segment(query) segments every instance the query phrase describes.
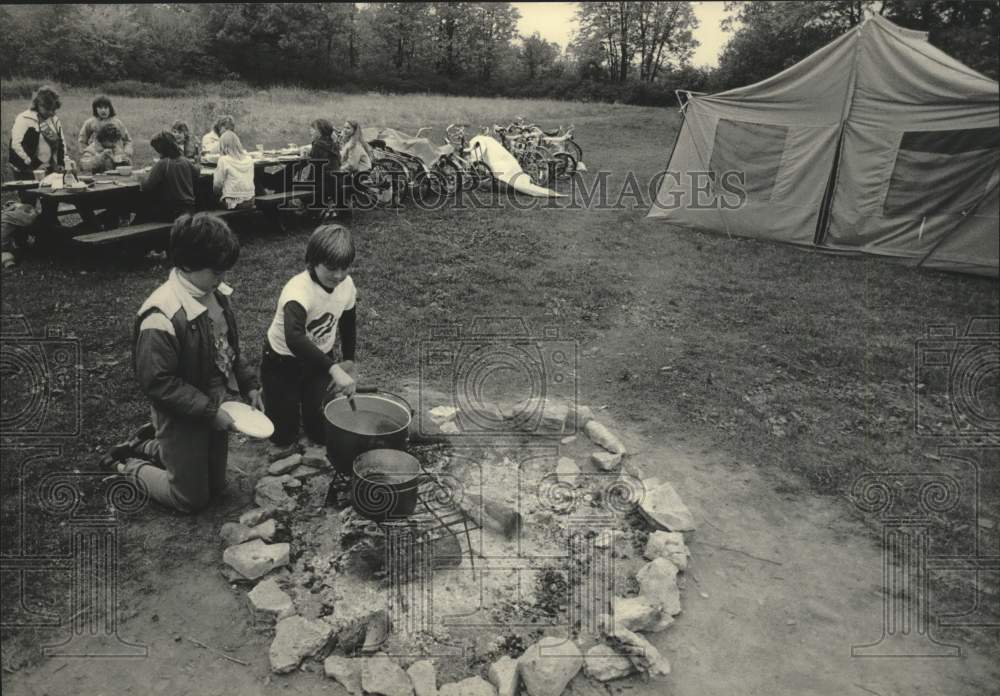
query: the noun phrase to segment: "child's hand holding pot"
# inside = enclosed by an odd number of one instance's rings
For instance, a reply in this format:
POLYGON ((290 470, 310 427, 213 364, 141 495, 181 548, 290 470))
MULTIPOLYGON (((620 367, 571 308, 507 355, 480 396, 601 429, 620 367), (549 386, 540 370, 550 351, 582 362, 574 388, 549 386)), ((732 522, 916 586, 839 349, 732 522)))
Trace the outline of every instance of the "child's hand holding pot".
POLYGON ((336 395, 343 394, 349 397, 353 395, 356 389, 356 384, 354 379, 346 370, 341 367, 341 364, 335 364, 330 368, 329 373, 331 380, 329 391, 336 395))

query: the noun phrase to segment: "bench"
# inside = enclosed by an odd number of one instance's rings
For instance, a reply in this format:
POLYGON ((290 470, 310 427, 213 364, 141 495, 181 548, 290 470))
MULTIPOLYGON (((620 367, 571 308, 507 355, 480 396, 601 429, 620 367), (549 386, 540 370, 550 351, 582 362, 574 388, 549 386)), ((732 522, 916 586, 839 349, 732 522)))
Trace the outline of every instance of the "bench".
POLYGON ((73 243, 91 246, 102 246, 128 240, 135 241, 141 239, 153 239, 170 234, 169 233, 173 223, 155 222, 137 224, 76 236, 72 238, 73 243))
MULTIPOLYGON (((118 227, 113 229, 85 234, 73 237, 72 242, 87 246, 101 246, 126 241, 151 240, 168 235, 172 226, 171 222, 147 222, 118 227)), ((217 217, 228 220, 245 216, 256 212, 251 207, 246 209, 224 210, 210 211, 217 217)))

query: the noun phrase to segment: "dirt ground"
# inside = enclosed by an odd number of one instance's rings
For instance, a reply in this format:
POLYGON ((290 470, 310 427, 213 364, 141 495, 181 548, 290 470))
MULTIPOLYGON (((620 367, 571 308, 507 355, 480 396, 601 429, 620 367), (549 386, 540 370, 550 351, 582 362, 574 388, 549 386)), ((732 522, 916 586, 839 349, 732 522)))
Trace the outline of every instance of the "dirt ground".
MULTIPOLYGON (((757 694, 978 696, 997 692, 1000 672, 996 629, 973 632, 972 640, 951 639, 963 649, 956 658, 852 658, 851 645, 874 643, 882 633, 883 581, 880 542, 847 497, 845 460, 879 470, 918 450, 902 415, 896 432, 879 431, 873 413, 886 406, 911 408, 911 382, 888 373, 913 358, 912 336, 926 323, 996 312, 995 284, 986 302, 987 282, 900 269, 880 260, 834 259, 780 247, 649 228, 638 210, 502 212, 488 218, 489 239, 515 238, 514 247, 541 260, 528 272, 512 262, 487 274, 477 265, 472 289, 457 276, 471 272, 461 263, 413 263, 414 245, 391 245, 378 227, 365 228, 371 250, 390 250, 401 258, 381 258, 382 266, 442 293, 397 313, 394 304, 420 297, 416 290, 386 291, 389 282, 372 274, 366 301, 387 319, 365 319, 400 343, 391 359, 381 355, 383 384, 400 382, 396 364, 415 365, 411 338, 429 318, 462 318, 467 307, 536 315, 588 331, 578 378, 581 399, 621 435, 644 473, 671 481, 693 512, 699 528, 690 540, 691 566, 681 577, 683 611, 669 630, 649 637, 674 665, 665 685, 629 678, 603 687, 577 676, 570 693, 691 696, 757 694), (794 413, 786 413, 788 438, 757 427, 742 395, 762 384, 780 405, 798 409, 803 423, 796 438, 794 413), (841 279, 837 306, 827 308, 824 283, 841 279), (925 312, 926 297, 909 290, 917 286, 929 296, 954 299, 925 312), (455 273, 449 282, 433 284, 430 267, 455 273), (815 471, 831 477, 826 485, 815 486, 815 471), (859 341, 839 340, 846 330, 861 336, 859 341)), ((147 658, 7 658, 17 671, 3 673, 3 694, 342 694, 316 664, 290 677, 270 675, 267 654, 270 636, 253 631, 242 590, 230 587, 219 571, 221 550, 217 529, 252 504, 252 483, 231 467, 231 492, 221 506, 191 519, 150 507, 127 523, 121 543, 129 561, 118 596, 120 637, 149 647, 147 658), (193 641, 249 664, 232 662, 193 641)), ((618 122, 595 118, 587 133, 600 166, 619 173, 632 166, 644 176, 662 164, 664 147, 647 148, 644 134, 665 132, 662 114, 638 113, 618 122)), ((399 228, 436 254, 438 240, 459 239, 475 261, 492 254, 431 216, 415 215, 399 228)), ((288 252, 288 242, 260 239, 248 245, 244 288, 270 260, 288 252)), ((120 277, 105 269, 88 277, 109 295, 130 292, 139 274, 151 283, 157 269, 123 270, 120 277)), ((116 392, 88 417, 88 427, 111 439, 103 413, 113 413, 125 397, 116 392)), ((259 459, 259 445, 236 445, 230 462, 248 472, 259 459)), ((36 287, 27 281, 12 307, 34 307, 36 287)), ((261 292, 255 312, 269 320, 274 298, 261 292)), ((129 315, 137 301, 113 310, 116 320, 129 315)), ((288 274, 282 266, 268 282, 275 288, 288 274)), ((126 382, 112 364, 107 383, 126 382)), ((67 261, 52 271, 67 273, 78 269, 67 261)))
MULTIPOLYGON (((996 658, 966 649, 960 658, 851 658, 851 645, 875 642, 881 634, 882 590, 881 555, 861 524, 845 517, 837 503, 818 497, 782 494, 777 481, 748 464, 694 443, 671 444, 669 432, 656 442, 609 418, 606 412, 601 417, 618 430, 646 473, 672 480, 700 524, 690 543, 692 566, 681 576, 683 612, 671 628, 650 638, 674 665, 666 693, 682 696, 700 694, 862 694, 896 695, 985 694, 995 690, 996 658)), ((219 694, 342 693, 340 686, 318 674, 270 675, 267 655, 268 637, 251 629, 242 590, 231 588, 218 571, 220 548, 213 538, 219 522, 249 505, 247 489, 239 484, 225 509, 199 522, 194 540, 184 533, 185 522, 151 510, 153 531, 141 539, 130 535, 125 544, 142 544, 151 555, 161 547, 178 554, 151 571, 143 591, 125 599, 125 616, 118 633, 128 641, 145 645, 150 649, 146 659, 56 658, 4 678, 4 694, 219 694), (249 664, 233 664, 188 640, 192 638, 249 664)), ((665 686, 632 678, 610 684, 610 693, 663 694, 665 686)), ((243 469, 259 456, 255 446, 243 445, 232 461, 243 469)), ((601 687, 579 676, 570 694, 605 693, 601 687)))

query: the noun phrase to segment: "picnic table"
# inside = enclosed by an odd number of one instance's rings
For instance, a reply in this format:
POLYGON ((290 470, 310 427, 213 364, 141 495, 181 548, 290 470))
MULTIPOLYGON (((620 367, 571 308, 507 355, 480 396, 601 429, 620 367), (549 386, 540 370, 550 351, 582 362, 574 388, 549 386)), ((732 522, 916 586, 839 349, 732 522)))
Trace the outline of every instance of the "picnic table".
MULTIPOLYGON (((35 182, 11 182, 12 186, 5 185, 5 190, 16 190, 24 203, 40 204, 39 229, 48 238, 73 238, 86 242, 103 243, 132 236, 130 232, 148 234, 168 225, 161 224, 129 225, 137 230, 122 228, 98 232, 97 217, 104 209, 131 213, 140 211, 146 204, 145 194, 141 190, 139 175, 147 175, 149 168, 134 170, 131 175, 123 176, 111 171, 83 178, 88 181, 86 187, 54 189, 40 186, 35 182), (83 222, 73 226, 63 225, 59 219, 68 212, 76 212, 83 222)), ((308 160, 297 153, 266 152, 262 153, 253 152, 258 207, 265 209, 276 208, 278 203, 285 200, 286 184, 290 177, 286 170, 292 167, 293 171, 308 160)), ((201 176, 195 183, 196 210, 217 210, 224 213, 212 188, 212 179, 215 167, 214 163, 201 162, 201 176)))

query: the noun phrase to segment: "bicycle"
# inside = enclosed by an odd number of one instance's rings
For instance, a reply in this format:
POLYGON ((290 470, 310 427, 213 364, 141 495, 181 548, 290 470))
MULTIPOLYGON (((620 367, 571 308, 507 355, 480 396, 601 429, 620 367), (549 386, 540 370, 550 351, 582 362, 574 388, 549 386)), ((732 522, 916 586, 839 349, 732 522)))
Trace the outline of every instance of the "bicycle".
POLYGON ((483 159, 482 146, 478 142, 474 148, 470 147, 466 139, 465 129, 470 124, 449 124, 446 128, 446 141, 454 150, 450 157, 459 170, 467 175, 470 189, 479 188, 484 183, 492 182, 493 177, 493 171, 483 159))

